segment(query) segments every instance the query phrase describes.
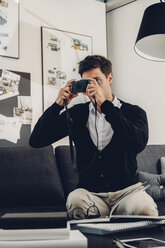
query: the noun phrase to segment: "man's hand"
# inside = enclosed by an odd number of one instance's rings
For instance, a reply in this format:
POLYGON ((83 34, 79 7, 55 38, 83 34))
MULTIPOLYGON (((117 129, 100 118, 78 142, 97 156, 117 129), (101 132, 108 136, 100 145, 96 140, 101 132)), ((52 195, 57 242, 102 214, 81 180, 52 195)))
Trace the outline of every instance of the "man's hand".
POLYGON ((77 80, 73 79, 69 81, 68 81, 66 85, 62 88, 61 88, 57 97, 56 102, 59 106, 63 106, 67 103, 68 105, 74 97, 78 96, 78 94, 72 94, 70 88, 71 81, 72 82, 77 80))
POLYGON ((85 95, 87 95, 93 103, 95 103, 95 99, 96 99, 97 105, 97 109, 100 113, 101 112, 100 109, 101 104, 106 100, 106 97, 104 95, 102 90, 98 84, 95 79, 89 78, 87 79, 90 80, 90 84, 88 84, 85 95))

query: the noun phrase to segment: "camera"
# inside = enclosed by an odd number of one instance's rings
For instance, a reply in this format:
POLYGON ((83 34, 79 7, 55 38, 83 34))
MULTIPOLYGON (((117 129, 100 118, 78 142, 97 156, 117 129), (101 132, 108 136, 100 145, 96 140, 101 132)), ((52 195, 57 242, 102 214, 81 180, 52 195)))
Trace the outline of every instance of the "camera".
POLYGON ((74 94, 80 93, 82 92, 86 92, 87 85, 90 83, 90 80, 86 80, 82 79, 82 80, 72 82, 70 85, 70 89, 73 95, 74 94))

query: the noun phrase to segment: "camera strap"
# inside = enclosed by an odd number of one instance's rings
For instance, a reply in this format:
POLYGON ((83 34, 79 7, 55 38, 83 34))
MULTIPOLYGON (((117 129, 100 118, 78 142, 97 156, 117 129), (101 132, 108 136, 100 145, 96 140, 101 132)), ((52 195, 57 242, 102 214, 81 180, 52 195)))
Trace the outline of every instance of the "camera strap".
POLYGON ((66 113, 67 125, 69 137, 69 138, 70 154, 73 167, 74 171, 77 172, 78 172, 77 167, 75 160, 74 152, 73 147, 72 133, 72 129, 73 121, 70 115, 67 105, 67 101, 65 101, 65 107, 66 113))

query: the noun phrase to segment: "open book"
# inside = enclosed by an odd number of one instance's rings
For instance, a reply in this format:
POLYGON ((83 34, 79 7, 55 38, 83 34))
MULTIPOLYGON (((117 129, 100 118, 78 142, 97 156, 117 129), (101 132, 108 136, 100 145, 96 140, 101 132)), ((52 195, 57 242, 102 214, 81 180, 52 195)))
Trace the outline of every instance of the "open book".
MULTIPOLYGON (((112 206, 109 216, 101 217, 97 218, 83 219, 75 220, 77 219, 71 220, 69 222, 70 224, 93 223, 107 223, 126 222, 151 220, 165 220, 165 216, 155 216, 137 215, 118 215, 114 214, 115 209, 116 209, 121 202, 126 199, 126 197, 131 195, 139 191, 141 191, 146 189, 150 186, 145 183, 138 183, 134 185, 136 186, 134 187, 130 186, 125 190, 123 190, 123 194, 121 194, 112 206)), ((98 195, 100 194, 95 194, 98 195)))
POLYGON ((74 228, 79 229, 81 232, 94 234, 101 235, 119 232, 134 230, 138 229, 154 227, 160 225, 165 225, 165 216, 160 216, 128 215, 117 215, 113 214, 118 205, 128 196, 129 196, 139 191, 144 190, 148 187, 150 187, 145 183, 139 183, 134 186, 131 186, 121 192, 123 192, 118 198, 112 206, 109 216, 99 218, 95 218, 76 220, 72 220, 71 219, 70 224, 76 224, 74 228))

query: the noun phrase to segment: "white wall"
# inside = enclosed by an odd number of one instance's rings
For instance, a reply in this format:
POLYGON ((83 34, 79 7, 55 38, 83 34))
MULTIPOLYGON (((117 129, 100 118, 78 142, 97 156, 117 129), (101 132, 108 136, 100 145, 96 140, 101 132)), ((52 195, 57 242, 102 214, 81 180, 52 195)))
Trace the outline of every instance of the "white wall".
POLYGON ((158 2, 157 0, 139 0, 132 3, 107 13, 107 27, 108 49, 108 56, 111 60, 113 64, 113 74, 114 78, 112 87, 114 92, 120 98, 133 104, 137 104, 146 110, 149 123, 149 144, 165 144, 165 62, 155 62, 143 59, 134 52, 134 45, 142 18, 144 11, 148 6, 158 2))
MULTIPOLYGON (((92 0, 45 0, 20 0, 20 59, 15 59, 0 57, 0 68, 18 71, 29 72, 31 73, 31 88, 33 112, 33 126, 42 113, 42 98, 41 55, 41 40, 40 27, 45 26, 55 28, 66 31, 92 36, 93 42, 93 54, 100 54, 106 56, 107 52, 106 47, 106 29, 105 4, 103 3, 92 0)), ((65 142, 65 140, 61 142, 65 142)))

